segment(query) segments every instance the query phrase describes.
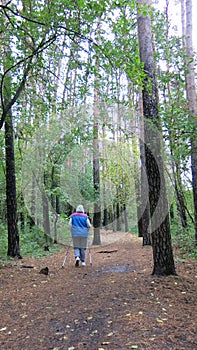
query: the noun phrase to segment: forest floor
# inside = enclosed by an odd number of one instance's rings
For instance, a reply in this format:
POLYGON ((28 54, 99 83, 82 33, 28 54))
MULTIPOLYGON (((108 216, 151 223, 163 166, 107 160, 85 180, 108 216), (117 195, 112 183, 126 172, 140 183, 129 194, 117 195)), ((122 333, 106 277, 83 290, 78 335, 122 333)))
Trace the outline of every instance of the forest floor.
POLYGON ((73 250, 70 248, 64 268, 62 266, 66 249, 49 257, 37 259, 24 258, 12 263, 4 263, 0 268, 0 350, 7 350, 93 350, 140 349, 155 350, 164 349, 179 350, 197 350, 197 264, 195 260, 189 259, 183 260, 174 252, 177 276, 155 277, 151 275, 153 265, 151 247, 142 247, 142 240, 128 233, 113 233, 107 232, 102 234, 102 246, 91 247, 92 267, 89 262, 89 255, 87 250, 87 266, 76 268, 74 264, 73 250), (49 269, 49 275, 39 273, 46 265, 49 269))

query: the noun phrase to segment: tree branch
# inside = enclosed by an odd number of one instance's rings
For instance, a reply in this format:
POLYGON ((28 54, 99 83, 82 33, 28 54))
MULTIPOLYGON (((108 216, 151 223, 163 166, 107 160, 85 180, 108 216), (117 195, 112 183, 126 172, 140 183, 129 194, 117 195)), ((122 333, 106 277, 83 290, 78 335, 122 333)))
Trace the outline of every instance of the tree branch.
POLYGON ((27 78, 29 72, 31 68, 31 64, 34 57, 41 52, 47 48, 56 39, 56 35, 53 35, 52 38, 48 39, 46 42, 42 41, 39 45, 32 53, 32 54, 25 58, 19 61, 14 65, 8 68, 3 75, 2 78, 0 86, 0 93, 2 109, 3 109, 2 115, 0 121, 0 129, 1 129, 4 123, 7 114, 17 100, 21 93, 25 85, 27 78), (13 97, 10 102, 6 105, 4 104, 3 93, 3 87, 5 78, 8 73, 13 69, 19 66, 25 61, 29 61, 27 67, 24 71, 22 79, 13 97))
POLYGON ((17 10, 17 12, 12 9, 9 7, 7 6, 13 1, 9 1, 6 5, 2 5, 1 3, 0 8, 1 8, 5 11, 3 12, 6 12, 6 10, 11 12, 13 15, 21 18, 33 23, 38 24, 43 26, 47 25, 43 22, 40 22, 30 18, 23 15, 19 12, 17 10))

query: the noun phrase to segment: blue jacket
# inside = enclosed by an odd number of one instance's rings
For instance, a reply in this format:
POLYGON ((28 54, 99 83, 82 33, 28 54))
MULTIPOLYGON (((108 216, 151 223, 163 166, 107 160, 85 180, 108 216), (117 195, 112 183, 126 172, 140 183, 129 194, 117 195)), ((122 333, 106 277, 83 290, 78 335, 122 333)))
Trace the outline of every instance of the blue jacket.
POLYGON ((69 223, 71 227, 72 237, 88 237, 88 228, 91 226, 87 215, 83 213, 79 212, 77 212, 72 214, 70 219, 70 223, 69 223))

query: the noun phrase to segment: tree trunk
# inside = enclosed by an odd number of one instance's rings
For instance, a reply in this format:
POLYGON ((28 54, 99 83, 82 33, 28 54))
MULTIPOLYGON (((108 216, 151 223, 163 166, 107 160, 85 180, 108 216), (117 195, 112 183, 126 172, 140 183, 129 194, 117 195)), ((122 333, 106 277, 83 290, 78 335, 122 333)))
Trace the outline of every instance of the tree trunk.
POLYGON ((7 213, 8 235, 8 249, 7 254, 8 256, 21 258, 20 251, 19 239, 18 226, 17 207, 16 188, 15 166, 14 145, 13 130, 12 117, 11 110, 6 114, 5 125, 5 138, 6 160, 6 189, 7 209, 7 213))
MULTIPOLYGON (((97 152, 95 156, 94 154, 93 165, 93 169, 94 189, 95 193, 94 210, 93 219, 94 233, 93 244, 95 245, 99 245, 101 244, 100 235, 101 214, 100 209, 100 184, 99 165, 99 161, 98 154, 97 152)), ((98 139, 97 139, 95 140, 94 141, 94 151, 95 153, 97 146, 98 148, 98 139)))
POLYGON ((94 131, 93 152, 93 179, 95 196, 94 201, 94 210, 93 219, 94 233, 93 244, 95 245, 99 245, 101 244, 100 235, 101 213, 100 208, 100 181, 99 160, 99 151, 98 130, 98 122, 95 121, 94 126, 94 131))
POLYGON ((94 233, 93 244, 99 245, 101 244, 100 233, 101 218, 100 199, 100 181, 99 160, 99 149, 98 130, 99 126, 98 119, 98 94, 97 87, 95 87, 94 96, 95 99, 94 104, 94 127, 93 134, 94 132, 93 147, 93 175, 94 191, 95 195, 94 202, 94 212, 93 219, 94 233))
POLYGON ((143 246, 150 245, 151 245, 151 241, 150 232, 151 228, 150 215, 149 196, 147 194, 147 180, 145 172, 146 165, 145 146, 143 141, 142 140, 144 140, 144 123, 141 122, 141 130, 143 127, 143 135, 142 139, 140 137, 140 149, 141 171, 141 189, 140 204, 138 204, 138 224, 139 236, 143 236, 143 246))
POLYGON ((137 207, 138 227, 138 231, 139 237, 143 237, 143 246, 147 245, 151 245, 150 230, 150 220, 149 203, 149 199, 147 193, 147 186, 146 182, 147 180, 145 172, 145 155, 144 136, 144 132, 143 111, 143 107, 142 92, 140 88, 139 93, 139 123, 140 137, 139 141, 140 149, 140 158, 141 162, 139 192, 139 199, 137 203, 137 207))
POLYGON ((121 220, 120 216, 121 210, 120 208, 119 197, 118 193, 119 191, 117 193, 117 198, 118 202, 116 204, 116 229, 117 231, 121 231, 121 220))
POLYGON ((42 198, 43 216, 43 226, 44 232, 46 243, 48 242, 48 238, 50 235, 50 226, 49 209, 49 201, 47 196, 46 195, 45 190, 46 178, 45 180, 46 175, 45 174, 43 175, 44 179, 43 184, 44 182, 44 188, 42 192, 42 198))
POLYGON ((180 165, 176 163, 178 162, 173 162, 172 167, 173 171, 174 183, 175 187, 176 201, 178 216, 180 222, 181 230, 184 229, 186 229, 188 226, 187 222, 186 207, 184 195, 183 190, 181 175, 180 170, 180 165))
MULTIPOLYGON (((11 78, 9 73, 6 73, 2 82, 1 101, 2 103, 2 117, 0 121, 0 129, 3 125, 5 120, 5 143, 6 165, 6 193, 7 215, 8 237, 8 247, 7 254, 8 256, 21 258, 20 251, 18 224, 17 204, 16 189, 15 163, 14 144, 14 134, 11 105, 15 102, 11 103, 12 99, 11 94, 11 78)), ((9 59, 11 55, 11 50, 9 45, 2 48, 4 51, 4 59, 5 59, 3 68, 4 68, 5 73, 7 68, 7 59, 9 63, 9 59)))
POLYGON ((138 32, 140 56, 141 61, 144 65, 144 72, 146 75, 143 82, 143 103, 144 125, 145 153, 145 160, 148 183, 149 203, 150 207, 151 227, 152 238, 153 258, 154 265, 152 273, 154 275, 172 275, 176 274, 175 269, 171 242, 169 218, 168 215, 168 207, 165 184, 163 165, 162 154, 159 134, 158 130, 159 126, 157 85, 155 77, 155 69, 152 39, 151 19, 148 13, 144 16, 140 9, 141 5, 151 6, 151 2, 148 0, 138 0, 138 32))
POLYGON ((98 94, 97 87, 95 87, 95 92, 94 113, 94 127, 93 134, 94 132, 93 147, 93 175, 94 191, 95 195, 94 202, 94 210, 93 219, 94 233, 93 244, 97 245, 101 245, 100 234, 101 215, 100 206, 100 181, 99 160, 99 150, 98 129, 99 126, 98 121, 98 94))
MULTIPOLYGON (((186 88, 189 105, 190 114, 189 118, 192 125, 195 125, 195 119, 197 115, 197 111, 196 90, 195 81, 194 58, 193 50, 192 35, 192 0, 186 0, 186 63, 187 67, 186 82, 186 88)), ((192 180, 193 189, 194 207, 194 211, 195 233, 195 241, 197 246, 197 141, 196 137, 191 137, 191 158, 192 180)))
MULTIPOLYGON (((106 136, 105 125, 106 123, 105 116, 102 121, 102 141, 103 159, 105 160, 102 165, 102 173, 105 174, 106 170, 107 159, 106 144, 106 136)), ((108 211, 107 207, 106 198, 107 193, 106 186, 105 178, 104 177, 103 186, 103 225, 105 229, 107 229, 108 223, 108 211)))
POLYGON ((128 225, 128 221, 127 208, 125 202, 123 206, 124 208, 124 220, 125 228, 125 232, 128 232, 129 228, 128 225))
MULTIPOLYGON (((94 203, 94 210, 93 221, 94 231, 93 244, 97 245, 101 245, 100 232, 101 218, 100 195, 100 172, 99 149, 99 95, 99 79, 97 75, 95 76, 94 85, 94 115, 93 138, 93 179, 95 196, 94 203)), ((97 27, 98 35, 98 44, 100 40, 100 18, 98 21, 98 29, 97 27)), ((99 59, 97 56, 95 64, 97 72, 99 71, 99 59)))

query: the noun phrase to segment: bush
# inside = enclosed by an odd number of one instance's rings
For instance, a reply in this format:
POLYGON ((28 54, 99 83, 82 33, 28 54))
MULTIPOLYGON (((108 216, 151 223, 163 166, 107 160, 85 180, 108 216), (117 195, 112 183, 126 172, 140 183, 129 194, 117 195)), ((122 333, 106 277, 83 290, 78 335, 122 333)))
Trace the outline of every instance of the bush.
POLYGON ((8 244, 7 239, 8 241, 7 236, 7 232, 6 227, 2 224, 0 222, 0 257, 2 257, 6 255, 7 255, 7 246, 8 244))
MULTIPOLYGON (((60 250, 60 246, 51 244, 53 243, 50 237, 47 237, 47 243, 46 241, 46 237, 43 232, 42 230, 35 226, 30 230, 24 231, 26 232, 21 232, 19 233, 20 239, 20 247, 21 255, 22 257, 27 256, 35 258, 40 257, 48 256, 49 255, 60 250), (51 246, 50 247, 48 251, 43 248, 47 245, 51 246)), ((7 231, 5 226, 1 224, 0 223, 0 228, 1 232, 0 237, 0 256, 1 260, 10 260, 10 259, 7 255, 8 242, 7 241, 7 231)))
POLYGON ((171 232, 174 246, 179 249, 181 258, 185 258, 188 257, 197 258, 197 249, 194 238, 195 234, 194 233, 194 229, 192 225, 189 225, 188 228, 179 230, 177 223, 176 225, 171 225, 171 232))

